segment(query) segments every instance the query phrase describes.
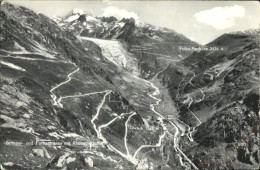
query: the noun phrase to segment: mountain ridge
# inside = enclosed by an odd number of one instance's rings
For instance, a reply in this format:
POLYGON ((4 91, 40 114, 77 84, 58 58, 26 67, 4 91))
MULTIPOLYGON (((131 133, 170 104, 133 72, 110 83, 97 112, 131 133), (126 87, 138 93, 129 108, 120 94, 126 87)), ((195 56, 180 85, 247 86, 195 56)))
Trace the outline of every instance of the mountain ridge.
POLYGON ((218 169, 238 169, 240 168, 249 169, 253 167, 258 169, 259 157, 258 149, 259 147, 259 121, 259 61, 259 34, 251 34, 251 31, 247 34, 238 32, 240 33, 227 33, 217 38, 205 46, 218 48, 220 50, 214 51, 206 50, 196 51, 188 57, 181 61, 168 67, 166 70, 159 75, 163 84, 168 87, 168 90, 180 112, 180 119, 189 125, 197 128, 194 133, 195 146, 184 145, 195 163, 201 169, 207 169, 212 166, 218 169), (198 126, 197 120, 191 117, 194 113, 202 123, 198 126), (202 90, 205 96, 200 95, 202 90), (232 160, 224 162, 227 158, 232 160), (190 109, 185 108, 188 104, 190 109), (224 46, 224 50, 220 49, 224 46), (219 161, 217 164, 215 160, 219 161))
POLYGON ((78 168, 87 169, 147 169, 151 168, 164 169, 217 169, 258 168, 259 162, 259 90, 259 35, 250 33, 224 34, 207 45, 219 48, 214 51, 204 50, 192 52, 183 52, 177 50, 180 45, 187 42, 189 46, 202 47, 187 40, 173 31, 161 31, 150 25, 138 28, 132 19, 124 19, 124 25, 112 18, 100 18, 100 28, 111 27, 107 32, 94 28, 94 34, 87 32, 80 36, 80 29, 89 25, 94 21, 84 24, 88 19, 84 16, 64 25, 57 24, 47 17, 25 8, 5 3, 1 6, 0 16, 1 20, 0 63, 1 76, 0 83, 0 125, 0 167, 8 169, 74 169, 78 168), (109 34, 119 36, 113 39, 104 38, 109 34), (115 24, 120 29, 113 32, 115 24), (175 41, 168 44, 166 40, 175 41))
POLYGON ((149 79, 159 71, 167 66, 169 62, 175 62, 184 58, 188 56, 191 52, 187 51, 183 51, 179 50, 178 46, 183 45, 196 47, 201 46, 198 44, 190 40, 183 35, 176 32, 176 31, 166 28, 156 27, 150 24, 142 23, 136 23, 133 18, 118 20, 114 17, 96 17, 95 20, 89 21, 87 19, 89 14, 82 14, 80 17, 79 15, 72 21, 67 23, 67 18, 74 17, 74 15, 70 15, 57 22, 63 29, 70 31, 76 36, 94 38, 113 40, 117 40, 127 45, 126 48, 128 52, 133 53, 138 61, 138 66, 141 74, 143 78, 149 79))

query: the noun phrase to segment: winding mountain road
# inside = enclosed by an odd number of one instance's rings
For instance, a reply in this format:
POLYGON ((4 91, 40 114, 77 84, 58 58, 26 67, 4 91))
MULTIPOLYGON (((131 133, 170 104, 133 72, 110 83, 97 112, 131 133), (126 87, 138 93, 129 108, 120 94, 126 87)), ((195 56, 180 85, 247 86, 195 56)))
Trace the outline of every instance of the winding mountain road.
POLYGON ((52 92, 61 86, 71 81, 72 77, 71 79, 71 76, 80 70, 79 69, 78 67, 77 69, 67 75, 68 79, 62 82, 51 89, 50 92, 52 94, 51 97, 53 98, 54 104, 55 105, 56 105, 62 106, 63 105, 56 101, 57 100, 57 96, 52 92))
MULTIPOLYGON (((141 80, 145 81, 150 84, 150 85, 154 90, 154 92, 147 94, 156 101, 154 104, 150 104, 150 108, 159 118, 160 125, 162 126, 164 131, 162 135, 160 135, 160 137, 159 142, 155 145, 143 145, 137 149, 137 150, 134 155, 134 159, 137 155, 141 150, 141 149, 149 147, 160 147, 162 139, 164 138, 166 134, 170 134, 168 135, 173 136, 174 144, 174 149, 182 155, 185 159, 185 160, 189 162, 191 166, 193 166, 194 169, 198 169, 192 162, 181 150, 178 145, 178 143, 180 140, 180 138, 182 135, 180 128, 173 122, 169 120, 168 119, 169 122, 176 131, 175 134, 171 134, 168 129, 164 122, 164 120, 167 120, 164 116, 155 110, 155 106, 159 105, 161 100, 162 99, 157 98, 156 96, 160 94, 160 92, 159 88, 155 86, 152 82, 158 75, 159 74, 165 70, 166 68, 156 74, 151 81, 148 81, 143 79, 141 80)), ((180 162, 182 166, 186 166, 183 163, 182 159, 180 162)), ((137 76, 136 78, 138 78, 137 76)), ((188 133, 190 133, 189 131, 188 133)), ((190 127, 189 128, 190 130, 190 127)))
MULTIPOLYGON (((187 156, 183 153, 179 147, 179 143, 180 139, 183 134, 180 128, 175 122, 168 120, 170 126, 167 126, 165 123, 167 119, 162 114, 155 110, 155 106, 159 106, 161 99, 155 97, 160 94, 160 89, 152 82, 154 78, 156 78, 159 73, 163 72, 166 68, 156 74, 151 81, 145 80, 133 75, 133 77, 139 79, 149 85, 155 91, 148 93, 148 96, 155 100, 155 103, 150 103, 150 108, 157 116, 160 124, 163 129, 163 131, 159 137, 158 142, 154 145, 141 145, 132 156, 129 152, 127 137, 128 135, 128 124, 132 117, 137 114, 135 112, 122 114, 112 119, 112 120, 105 124, 100 125, 98 128, 94 121, 97 120, 100 115, 100 111, 106 100, 106 97, 113 91, 107 90, 100 92, 95 92, 79 95, 66 96, 58 98, 53 93, 54 90, 67 83, 71 80, 71 76, 79 70, 75 70, 67 76, 69 78, 63 82, 51 89, 52 96, 53 98, 54 104, 62 106, 60 102, 63 99, 73 97, 79 97, 88 95, 93 94, 101 93, 105 93, 101 101, 96 110, 96 113, 91 120, 92 125, 97 135, 98 139, 100 139, 104 145, 106 145, 110 150, 115 152, 134 164, 137 165, 141 161, 137 157, 143 148, 147 148, 160 147, 163 145, 163 141, 167 135, 173 136, 174 144, 174 148, 178 154, 180 158, 180 162, 182 166, 186 167, 187 166, 183 163, 185 159, 194 169, 198 169, 187 156), (125 127, 124 144, 126 150, 126 154, 120 151, 109 143, 102 133, 102 128, 106 128, 120 118, 127 115, 131 115, 127 119, 125 123, 125 127), (174 128, 175 130, 173 134, 169 132, 168 128, 174 128)), ((103 55, 112 55, 106 51, 105 53, 103 49, 103 55)), ((110 44, 102 45, 103 48, 114 44, 112 43, 110 44)), ((191 97, 189 106, 192 104, 193 100, 191 97)), ((115 41, 115 47, 119 43, 115 41)), ((99 41, 99 43, 103 43, 103 41, 99 41)), ((191 133, 189 129, 189 133, 191 133)), ((90 40, 92 39, 87 39, 90 40)), ((116 61, 119 62, 121 61, 116 61)))

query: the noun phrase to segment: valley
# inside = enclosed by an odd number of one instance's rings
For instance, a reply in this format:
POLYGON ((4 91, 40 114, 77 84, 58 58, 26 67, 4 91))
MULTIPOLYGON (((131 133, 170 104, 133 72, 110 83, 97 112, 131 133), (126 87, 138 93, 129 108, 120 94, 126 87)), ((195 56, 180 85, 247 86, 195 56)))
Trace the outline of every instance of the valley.
POLYGON ((229 50, 203 51, 190 51, 180 50, 180 46, 198 48, 203 46, 170 29, 158 27, 132 19, 134 18, 118 20, 114 17, 98 17, 90 15, 79 9, 75 9, 64 18, 56 17, 52 19, 21 6, 14 6, 8 2, 1 5, 0 17, 3 22, 1 26, 0 59, 0 169, 137 169, 141 170, 148 169, 168 170, 173 169, 236 169, 240 167, 245 169, 258 168, 260 158, 259 147, 259 64, 259 31, 228 33, 221 36, 203 47, 207 48, 213 46, 220 49, 223 45, 229 50))
MULTIPOLYGON (((155 103, 150 103, 150 108, 155 115, 149 115, 154 117, 159 120, 159 124, 163 129, 160 135, 157 143, 153 145, 142 145, 135 151, 133 155, 130 155, 127 142, 128 123, 131 119, 136 113, 127 113, 130 114, 125 123, 125 135, 124 139, 126 152, 127 154, 122 153, 112 146, 110 146, 113 150, 121 155, 126 158, 137 166, 138 166, 138 158, 136 158, 141 150, 145 148, 157 148, 155 147, 161 148, 163 147, 162 142, 164 140, 173 140, 174 144, 174 148, 179 152, 180 162, 182 166, 186 166, 183 162, 187 161, 196 169, 198 169, 189 159, 178 147, 178 142, 180 141, 180 137, 184 135, 190 135, 191 137, 190 127, 176 118, 172 121, 167 119, 165 115, 164 107, 160 107, 160 112, 164 113, 164 116, 155 110, 155 107, 161 106, 161 99, 157 98, 160 93, 160 89, 154 85, 153 81, 157 80, 157 75, 164 71, 166 68, 157 73, 150 81, 140 79, 140 81, 144 81, 151 86, 147 88, 151 88, 154 90, 146 95, 155 100, 155 103), (185 129, 188 128, 189 130, 185 129), (181 133, 180 130, 178 130, 181 129, 181 133)), ((92 41, 98 44, 102 49, 103 56, 109 60, 112 57, 117 59, 119 62, 121 59, 115 56, 119 54, 113 52, 113 47, 117 47, 119 42, 106 40, 101 40, 90 38, 83 38, 86 40, 92 41), (112 45, 112 50, 110 49, 112 45)), ((108 126, 116 120, 119 116, 111 120, 108 124, 99 126, 99 132, 96 130, 99 138, 107 144, 107 140, 103 136, 101 132, 101 126, 103 128, 108 126)), ((142 169, 149 166, 143 165, 145 167, 138 167, 142 169)), ((121 64, 117 64, 119 68, 123 66, 121 64)), ((125 58, 121 60, 126 62, 125 58)), ((173 105, 170 107, 174 107, 173 105)), ((97 125, 92 125, 95 126, 97 125)), ((141 129, 144 130, 146 129, 141 129)))

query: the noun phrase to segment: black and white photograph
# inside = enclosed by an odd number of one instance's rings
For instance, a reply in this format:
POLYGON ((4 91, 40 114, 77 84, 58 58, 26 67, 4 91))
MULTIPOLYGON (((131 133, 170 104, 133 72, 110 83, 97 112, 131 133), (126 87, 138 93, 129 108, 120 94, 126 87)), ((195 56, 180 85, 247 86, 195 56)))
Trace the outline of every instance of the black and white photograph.
POLYGON ((45 0, 2 0, 0 8, 0 170, 260 170, 260 164, 259 58, 260 30, 260 3, 256 1, 157 1, 133 0, 124 1, 116 0, 69 0, 65 1, 45 0))

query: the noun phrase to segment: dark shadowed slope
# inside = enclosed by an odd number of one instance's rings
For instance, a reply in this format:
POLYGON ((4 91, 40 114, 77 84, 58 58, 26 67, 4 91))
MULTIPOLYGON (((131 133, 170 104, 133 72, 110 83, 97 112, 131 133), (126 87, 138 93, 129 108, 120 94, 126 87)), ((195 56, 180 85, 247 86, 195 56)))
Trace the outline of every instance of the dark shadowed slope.
POLYGON ((190 56, 182 61, 168 67, 160 76, 163 84, 167 86, 172 97, 180 111, 179 115, 182 120, 195 127, 200 125, 194 135, 197 144, 191 148, 186 145, 188 155, 193 156, 194 163, 201 169, 207 169, 213 166, 217 169, 257 168, 259 164, 259 82, 259 30, 255 30, 253 33, 241 32, 226 34, 221 36, 205 46, 217 48, 220 50, 213 51, 205 50, 206 51, 195 52, 190 56), (201 126, 198 120, 202 122, 201 126), (189 109, 186 108, 189 104, 189 109))
MULTIPOLYGON (((6 3, 1 6, 0 16, 1 20, 0 65, 1 74, 0 89, 0 132, 0 156, 1 164, 7 169, 37 169, 56 168, 60 169, 65 167, 69 169, 80 168, 89 168, 95 166, 101 168, 121 168, 128 169, 134 165, 115 150, 108 146, 99 131, 98 127, 122 115, 128 117, 133 110, 128 101, 118 93, 111 80, 117 69, 106 63, 98 63, 94 57, 102 57, 101 49, 93 43, 89 42, 83 46, 81 42, 72 34, 60 29, 56 23, 41 14, 37 14, 25 8, 6 3), (22 142, 20 146, 16 143, 9 142, 22 142), (76 145, 73 141, 82 142, 76 145), (72 142, 70 143, 58 143, 60 142, 72 142), (86 47, 92 50, 85 50, 86 47), (104 114, 102 109, 106 109, 104 114), (125 115, 122 113, 130 113, 125 115)), ((106 139, 120 141, 112 146, 120 150, 124 145, 123 140, 124 136, 111 134, 106 139)), ((125 128, 125 123, 120 120, 117 125, 120 128, 125 128)), ((132 119, 142 123, 137 116, 132 119)), ((111 128, 112 133, 115 130, 111 128)))

